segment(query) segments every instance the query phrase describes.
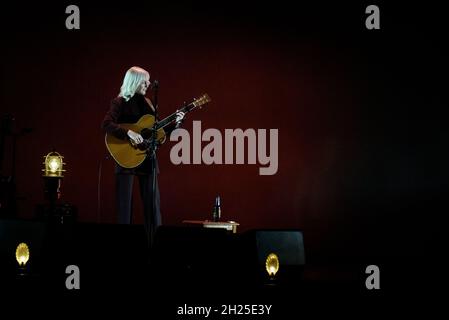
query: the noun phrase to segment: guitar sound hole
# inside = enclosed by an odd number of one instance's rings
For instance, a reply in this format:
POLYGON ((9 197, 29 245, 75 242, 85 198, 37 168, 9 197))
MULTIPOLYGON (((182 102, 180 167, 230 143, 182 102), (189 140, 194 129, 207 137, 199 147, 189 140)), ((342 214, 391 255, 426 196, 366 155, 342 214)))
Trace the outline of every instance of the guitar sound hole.
POLYGON ((137 146, 138 149, 142 151, 145 151, 148 147, 148 143, 144 141, 144 142, 138 145, 137 146))
POLYGON ((151 136, 151 130, 147 128, 146 128, 142 130, 140 134, 141 134, 141 136, 145 139, 149 139, 151 136))

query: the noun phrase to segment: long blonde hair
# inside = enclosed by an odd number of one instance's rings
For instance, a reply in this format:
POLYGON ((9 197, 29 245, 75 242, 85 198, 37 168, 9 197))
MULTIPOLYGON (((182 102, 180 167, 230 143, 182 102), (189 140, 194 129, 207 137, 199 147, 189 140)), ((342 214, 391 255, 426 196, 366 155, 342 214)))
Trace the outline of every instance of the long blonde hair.
POLYGON ((149 78, 149 73, 141 67, 134 66, 127 70, 124 78, 123 83, 120 90, 119 97, 123 97, 127 101, 133 97, 142 81, 148 76, 149 78))

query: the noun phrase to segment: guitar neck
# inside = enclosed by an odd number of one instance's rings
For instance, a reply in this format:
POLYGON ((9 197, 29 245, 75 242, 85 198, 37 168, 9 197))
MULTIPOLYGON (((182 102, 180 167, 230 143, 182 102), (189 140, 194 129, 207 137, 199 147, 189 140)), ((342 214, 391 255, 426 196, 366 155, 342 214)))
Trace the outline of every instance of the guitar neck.
POLYGON ((157 123, 156 129, 158 130, 161 128, 163 128, 172 122, 175 121, 177 113, 178 112, 182 112, 186 113, 192 110, 196 107, 193 102, 189 104, 180 109, 176 112, 170 115, 157 123))

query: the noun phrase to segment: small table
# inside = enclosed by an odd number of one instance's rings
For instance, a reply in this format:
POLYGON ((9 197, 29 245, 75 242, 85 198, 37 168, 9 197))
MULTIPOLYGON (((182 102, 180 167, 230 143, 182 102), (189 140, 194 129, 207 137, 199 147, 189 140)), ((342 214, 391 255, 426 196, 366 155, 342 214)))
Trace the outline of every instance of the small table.
POLYGON ((237 231, 237 227, 240 224, 234 221, 220 221, 216 222, 208 220, 184 220, 183 223, 190 224, 198 225, 202 225, 205 228, 220 228, 225 229, 234 233, 238 232, 237 231))

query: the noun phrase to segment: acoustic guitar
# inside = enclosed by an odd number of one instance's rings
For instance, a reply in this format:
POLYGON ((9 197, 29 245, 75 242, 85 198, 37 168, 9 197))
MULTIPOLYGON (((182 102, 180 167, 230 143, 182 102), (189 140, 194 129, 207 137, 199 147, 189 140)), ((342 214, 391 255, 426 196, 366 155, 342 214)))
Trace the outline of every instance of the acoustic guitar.
POLYGON ((187 113, 198 107, 201 107, 211 101, 210 97, 206 94, 203 94, 200 98, 194 99, 190 104, 185 104, 182 108, 157 123, 154 116, 149 114, 144 115, 135 123, 121 123, 120 126, 126 130, 131 130, 141 134, 144 140, 141 144, 134 144, 130 139, 122 140, 110 134, 105 134, 105 144, 110 154, 119 165, 126 168, 134 168, 141 164, 148 155, 147 150, 151 147, 152 136, 155 131, 156 135, 156 143, 161 144, 166 140, 166 134, 163 128, 176 120, 176 116, 177 112, 182 112, 187 113))

